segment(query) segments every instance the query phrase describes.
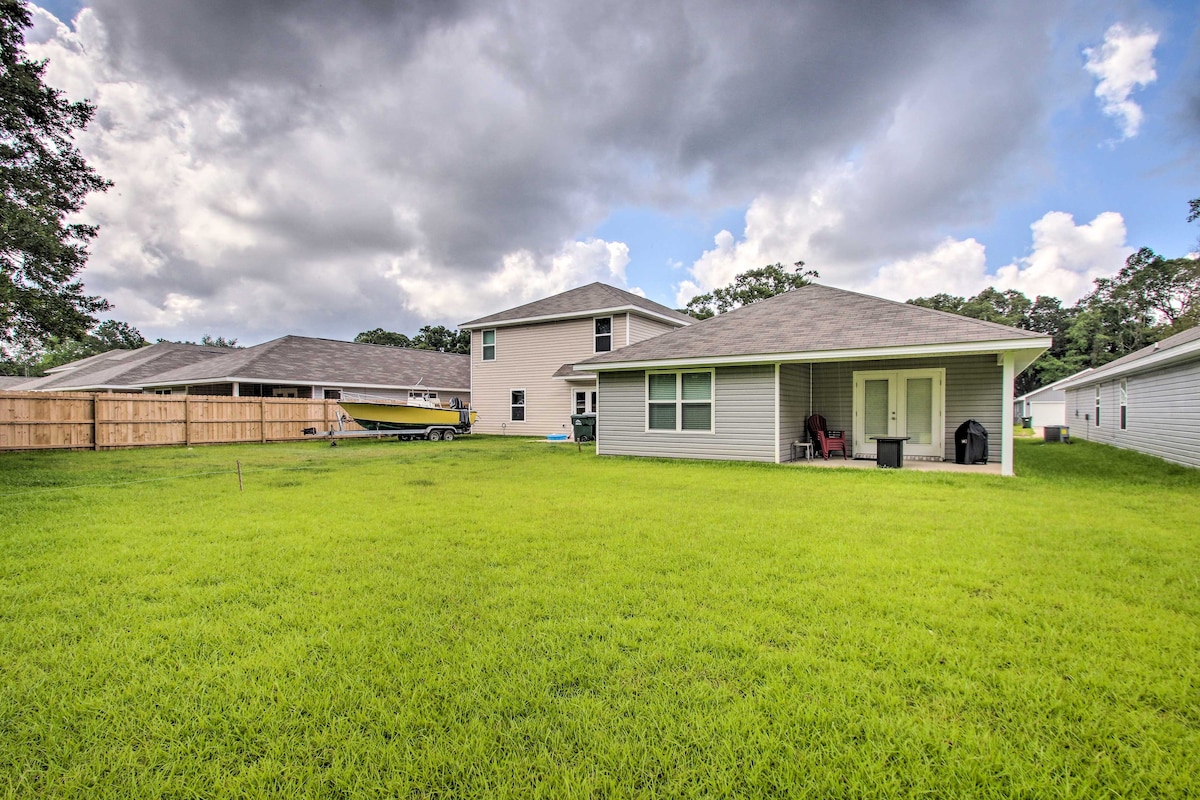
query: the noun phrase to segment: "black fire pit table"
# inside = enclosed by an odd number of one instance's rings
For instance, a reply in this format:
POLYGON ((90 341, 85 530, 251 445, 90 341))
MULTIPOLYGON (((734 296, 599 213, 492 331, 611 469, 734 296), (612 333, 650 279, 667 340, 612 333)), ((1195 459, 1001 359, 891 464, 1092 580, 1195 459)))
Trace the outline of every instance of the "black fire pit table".
POLYGON ((870 438, 877 442, 877 455, 876 459, 878 468, 890 468, 897 469, 902 468, 903 456, 903 443, 912 437, 898 437, 874 436, 870 438))

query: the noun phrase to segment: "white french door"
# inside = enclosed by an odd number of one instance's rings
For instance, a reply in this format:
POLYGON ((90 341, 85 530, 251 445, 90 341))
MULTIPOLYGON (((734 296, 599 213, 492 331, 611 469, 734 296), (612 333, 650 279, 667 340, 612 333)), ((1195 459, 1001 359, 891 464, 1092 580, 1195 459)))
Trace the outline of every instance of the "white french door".
POLYGON ((573 407, 573 414, 596 413, 597 401, 597 391, 594 389, 575 389, 573 393, 574 402, 573 407))
POLYGON ((944 457, 944 369, 910 369, 861 371, 854 372, 853 401, 853 451, 855 455, 874 456, 877 442, 871 437, 886 436, 909 437, 903 448, 906 455, 944 457))

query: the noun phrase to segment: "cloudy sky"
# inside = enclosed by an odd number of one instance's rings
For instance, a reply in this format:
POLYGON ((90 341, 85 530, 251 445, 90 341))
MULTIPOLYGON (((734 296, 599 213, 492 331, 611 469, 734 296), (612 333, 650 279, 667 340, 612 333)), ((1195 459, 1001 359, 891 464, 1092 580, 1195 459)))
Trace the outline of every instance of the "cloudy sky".
POLYGON ((968 2, 621 0, 401 0, 392 3, 315 0, 45 0, 27 37, 31 56, 49 59, 48 81, 99 110, 78 145, 114 188, 91 199, 84 215, 102 226, 83 280, 148 338, 197 339, 206 332, 253 344, 287 333, 347 339, 371 327, 413 333, 422 325, 458 323, 598 279, 675 307, 753 267, 804 260, 827 284, 902 300, 936 292, 971 295, 990 285, 1074 301, 1142 245, 1174 258, 1195 249, 1200 226, 1187 224, 1187 200, 1200 195, 1200 7, 1192 0, 1023 0, 968 2))

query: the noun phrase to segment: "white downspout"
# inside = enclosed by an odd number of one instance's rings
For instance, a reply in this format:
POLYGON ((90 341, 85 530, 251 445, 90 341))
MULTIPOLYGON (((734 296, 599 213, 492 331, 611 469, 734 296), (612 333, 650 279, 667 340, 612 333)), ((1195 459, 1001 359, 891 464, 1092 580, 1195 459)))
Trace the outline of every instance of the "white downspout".
POLYGON ((1008 352, 1003 355, 1002 389, 1003 393, 1002 402, 1001 455, 1001 474, 1005 476, 1014 476, 1013 462, 1014 448, 1013 438, 1014 434, 1012 412, 1014 401, 1014 366, 1015 356, 1012 352, 1008 352))
POLYGON ((774 425, 774 459, 777 464, 781 463, 780 434, 781 385, 780 380, 780 363, 777 362, 774 366, 775 392, 774 425))

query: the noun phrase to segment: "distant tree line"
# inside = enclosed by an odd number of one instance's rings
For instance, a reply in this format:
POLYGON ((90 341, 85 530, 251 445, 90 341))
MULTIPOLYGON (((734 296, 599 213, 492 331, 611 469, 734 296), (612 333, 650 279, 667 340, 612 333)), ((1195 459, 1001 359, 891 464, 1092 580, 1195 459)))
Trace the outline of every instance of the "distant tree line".
POLYGON ((379 328, 360 333, 355 337, 354 342, 406 348, 428 350, 451 353, 470 354, 470 331, 453 331, 441 325, 434 326, 426 325, 413 337, 379 328))

